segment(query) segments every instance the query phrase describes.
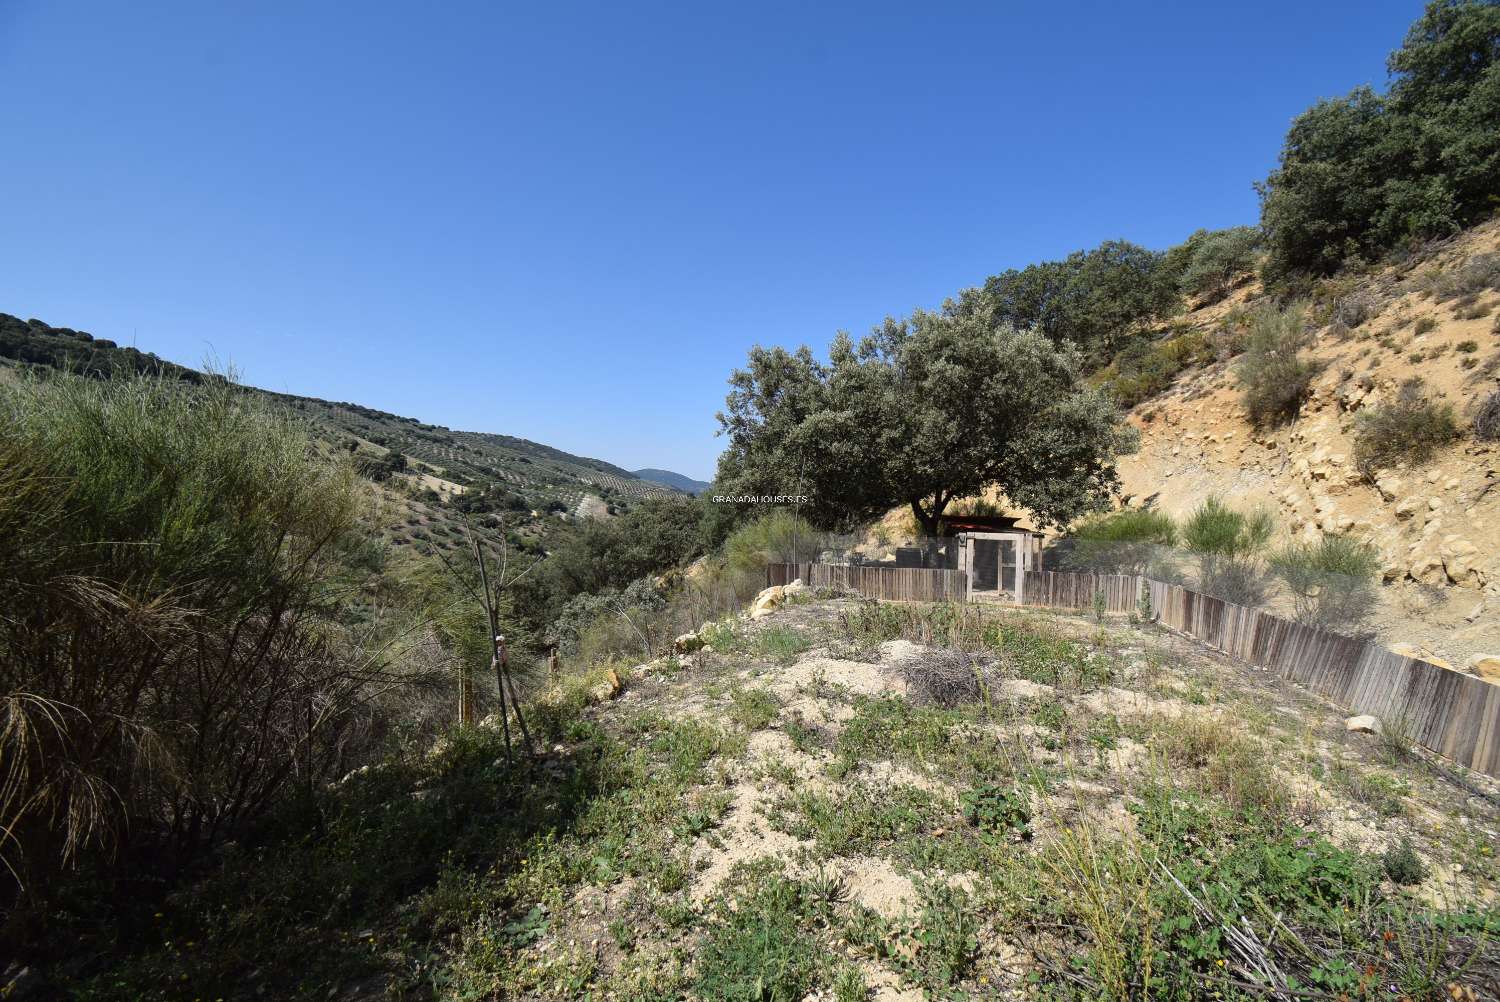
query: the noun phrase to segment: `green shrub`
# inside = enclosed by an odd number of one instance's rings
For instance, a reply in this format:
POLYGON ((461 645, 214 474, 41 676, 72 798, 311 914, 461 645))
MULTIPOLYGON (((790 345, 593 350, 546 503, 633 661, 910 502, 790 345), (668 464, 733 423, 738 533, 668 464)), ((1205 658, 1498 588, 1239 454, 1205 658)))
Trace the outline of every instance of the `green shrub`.
POLYGON ((1403 838, 1386 850, 1381 859, 1382 869, 1386 876, 1395 883, 1401 885, 1418 885, 1427 878, 1427 868, 1410 844, 1409 840, 1403 838))
POLYGON ((1071 548, 1064 559, 1068 567, 1100 573, 1123 574, 1142 574, 1160 549, 1173 546, 1177 538, 1177 527, 1169 516, 1153 508, 1123 510, 1090 518, 1071 529, 1067 538, 1071 541, 1071 548))
POLYGON ((1183 523, 1181 533, 1182 544, 1195 556, 1198 564, 1198 587, 1205 593, 1236 604, 1253 606, 1263 603, 1268 584, 1259 558, 1274 532, 1274 521, 1269 512, 1258 510, 1248 514, 1233 510, 1216 497, 1209 497, 1183 523))
POLYGON ((1296 620, 1304 624, 1331 629, 1352 629, 1366 622, 1373 612, 1377 599, 1375 578, 1380 568, 1380 553, 1373 545, 1342 535, 1324 535, 1317 543, 1291 543, 1274 553, 1270 559, 1271 569, 1285 581, 1293 596, 1296 620))
POLYGON ((1417 466, 1429 461, 1436 450, 1458 438, 1460 431, 1452 406, 1444 402, 1430 400, 1424 392, 1424 381, 1416 376, 1402 383, 1394 400, 1363 411, 1356 415, 1355 444, 1354 450, 1356 466, 1371 481, 1379 470, 1401 465, 1417 466))
POLYGON ((1238 278, 1253 271, 1257 258, 1261 237, 1257 228, 1241 226, 1212 232, 1201 232, 1189 238, 1190 243, 1197 238, 1182 274, 1180 284, 1184 292, 1214 301, 1225 298, 1238 278))
POLYGON ((1103 384, 1122 407, 1131 407, 1166 390, 1178 374, 1190 367, 1212 361, 1216 353, 1202 333, 1192 331, 1157 342, 1142 339, 1134 341, 1118 353, 1111 365, 1112 373, 1103 384))
POLYGON ((1280 312, 1271 306, 1263 306, 1253 316, 1244 351, 1235 368, 1235 373, 1242 388, 1243 398, 1251 423, 1259 428, 1286 422, 1296 417, 1309 392, 1311 382, 1320 369, 1316 364, 1300 357, 1300 350, 1306 344, 1305 307, 1297 305, 1280 312))
POLYGON ((732 533, 724 544, 724 553, 728 567, 740 571, 762 571, 768 563, 786 563, 814 561, 825 546, 826 536, 805 520, 785 509, 774 509, 761 517, 747 523, 732 533))

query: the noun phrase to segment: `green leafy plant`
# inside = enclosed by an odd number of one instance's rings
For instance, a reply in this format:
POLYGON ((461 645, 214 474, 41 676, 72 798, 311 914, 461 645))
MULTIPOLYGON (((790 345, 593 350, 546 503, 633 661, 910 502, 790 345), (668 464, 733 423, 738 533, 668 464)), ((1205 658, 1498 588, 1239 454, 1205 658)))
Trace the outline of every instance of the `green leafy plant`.
POLYGON ((1032 837, 1030 802, 1026 790, 1014 787, 1006 788, 990 784, 966 791, 962 796, 964 818, 985 836, 1011 841, 1026 841, 1032 837))
POLYGON ((1425 880, 1427 875, 1427 868, 1410 844, 1409 840, 1403 838, 1389 847, 1381 857, 1381 864, 1384 874, 1395 883, 1401 885, 1416 885, 1425 880))
POLYGON ((1429 461, 1437 449, 1457 439, 1461 432, 1451 404, 1431 399, 1426 395, 1424 380, 1414 376, 1402 383, 1394 400, 1363 410, 1356 415, 1354 458, 1357 467, 1371 481, 1380 470, 1400 465, 1419 466, 1429 461))

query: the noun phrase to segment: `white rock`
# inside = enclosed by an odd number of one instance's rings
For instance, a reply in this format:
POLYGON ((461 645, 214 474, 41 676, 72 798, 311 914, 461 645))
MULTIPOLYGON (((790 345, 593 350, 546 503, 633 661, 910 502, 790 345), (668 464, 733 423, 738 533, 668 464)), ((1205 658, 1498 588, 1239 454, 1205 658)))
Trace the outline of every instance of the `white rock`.
POLYGON ((771 586, 758 594, 752 605, 750 619, 760 619, 769 615, 785 602, 785 586, 771 586))
POLYGON ((1372 715, 1351 716, 1345 720, 1346 730, 1351 732, 1379 734, 1382 730, 1380 719, 1372 715))
POLYGON ((1479 654, 1472 657, 1468 663, 1468 668, 1471 673, 1491 682, 1500 683, 1500 655, 1494 654, 1479 654))

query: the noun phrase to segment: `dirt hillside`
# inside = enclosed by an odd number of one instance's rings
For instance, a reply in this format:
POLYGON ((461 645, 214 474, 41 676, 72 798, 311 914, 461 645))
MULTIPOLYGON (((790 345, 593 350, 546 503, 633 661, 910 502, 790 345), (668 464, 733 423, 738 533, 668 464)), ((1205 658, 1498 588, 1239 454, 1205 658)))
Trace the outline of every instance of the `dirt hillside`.
MULTIPOLYGON (((1500 250, 1500 221, 1466 233, 1400 266, 1388 267, 1324 292, 1335 301, 1306 354, 1323 366, 1298 420, 1281 428, 1257 432, 1248 421, 1230 359, 1184 372, 1167 392, 1135 407, 1128 418, 1141 432, 1141 450, 1120 465, 1128 504, 1153 499, 1167 513, 1182 515, 1213 493, 1242 507, 1265 506, 1277 513, 1284 535, 1311 535, 1320 531, 1350 532, 1377 543, 1384 559, 1379 638, 1392 646, 1413 645, 1462 669, 1477 655, 1500 651, 1500 449, 1467 433, 1472 407, 1496 387, 1500 369, 1500 293, 1492 287, 1466 292, 1459 278, 1500 250), (1352 437, 1358 412, 1393 397, 1403 380, 1422 377, 1429 392, 1454 404, 1467 434, 1424 467, 1384 472, 1371 484, 1354 467, 1352 437), (1356 326, 1339 322, 1340 309, 1350 320, 1362 318, 1356 326)), ((1185 325, 1214 337, 1262 297, 1258 284, 1250 284, 1222 302, 1186 314, 1185 325)))

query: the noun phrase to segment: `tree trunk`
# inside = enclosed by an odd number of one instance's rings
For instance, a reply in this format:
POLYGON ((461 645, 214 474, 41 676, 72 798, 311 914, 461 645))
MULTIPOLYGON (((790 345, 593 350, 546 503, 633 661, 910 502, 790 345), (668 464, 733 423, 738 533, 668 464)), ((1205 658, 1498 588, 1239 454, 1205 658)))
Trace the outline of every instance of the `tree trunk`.
POLYGON ((930 515, 922 506, 921 499, 917 498, 910 499, 910 507, 922 531, 923 536, 933 538, 937 536, 939 521, 948 501, 940 495, 933 499, 933 510, 930 515))

